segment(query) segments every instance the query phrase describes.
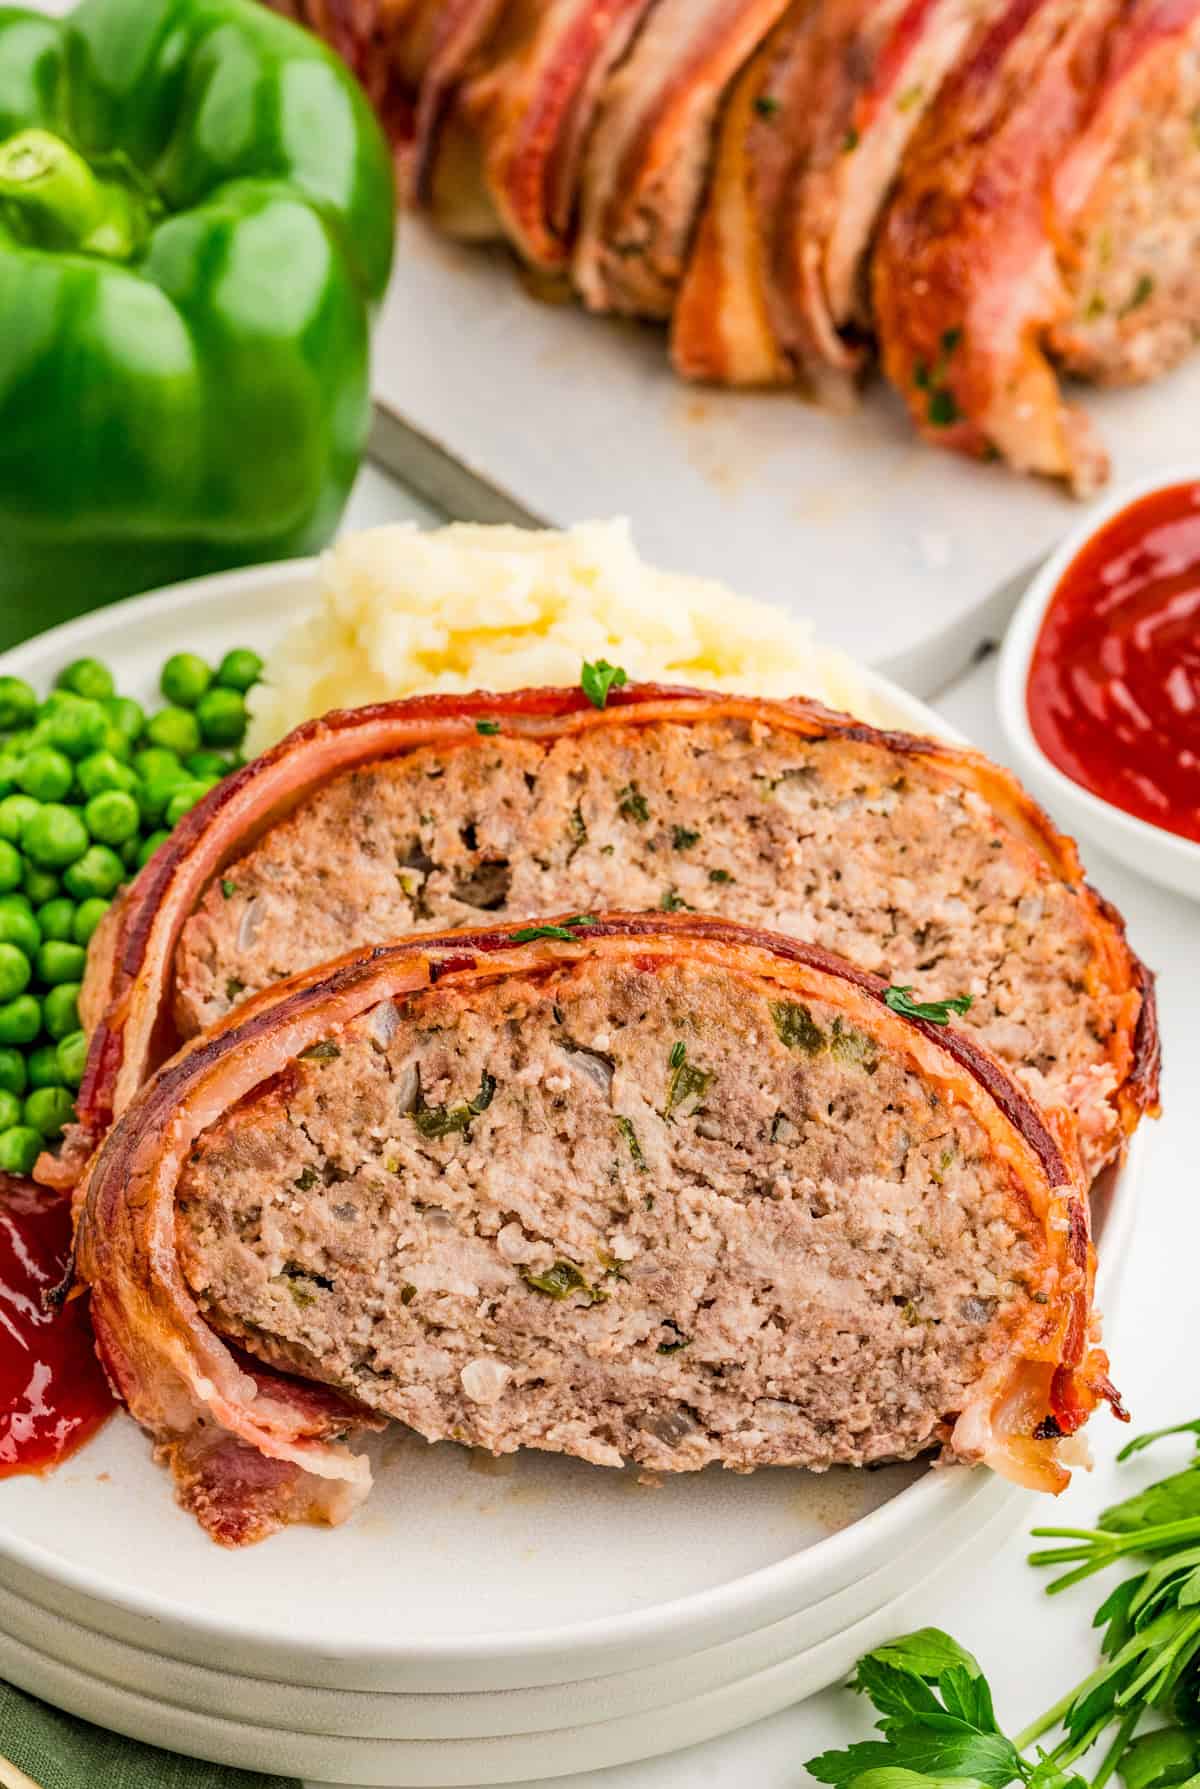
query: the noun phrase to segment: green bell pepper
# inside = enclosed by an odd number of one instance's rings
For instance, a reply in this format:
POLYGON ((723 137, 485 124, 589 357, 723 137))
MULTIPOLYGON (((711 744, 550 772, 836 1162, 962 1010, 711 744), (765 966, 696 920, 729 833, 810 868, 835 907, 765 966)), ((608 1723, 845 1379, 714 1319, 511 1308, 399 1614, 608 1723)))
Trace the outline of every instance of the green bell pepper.
POLYGON ((340 62, 312 36, 248 0, 85 0, 62 22, 16 7, 0 7, 0 647, 121 594, 232 565, 308 552, 330 538, 358 466, 369 420, 369 319, 390 274, 395 210, 390 153, 362 92, 340 62))

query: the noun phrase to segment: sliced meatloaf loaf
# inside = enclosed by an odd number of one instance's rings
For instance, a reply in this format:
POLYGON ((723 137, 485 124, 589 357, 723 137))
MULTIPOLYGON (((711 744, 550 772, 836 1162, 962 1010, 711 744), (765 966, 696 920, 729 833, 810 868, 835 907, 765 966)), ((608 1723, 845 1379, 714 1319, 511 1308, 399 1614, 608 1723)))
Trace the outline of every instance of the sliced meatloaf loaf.
POLYGON ((1157 1060, 1150 981, 1125 945, 1119 920, 1085 885, 1075 852, 1008 775, 976 755, 933 742, 870 729, 805 702, 779 703, 640 688, 596 711, 575 691, 542 691, 515 697, 417 700, 314 722, 208 796, 141 876, 90 961, 84 1009, 96 1028, 81 1114, 95 1137, 172 1047, 274 982, 355 947, 422 930, 556 911, 665 910, 721 913, 824 946, 926 999, 970 995, 965 1022, 1044 1105, 1072 1113, 1089 1173, 1111 1158, 1155 1094, 1157 1060))
POLYGON ((153 1432, 191 1508, 221 1539, 246 1540, 295 1515, 338 1515, 365 1485, 365 1466, 324 1435, 378 1417, 397 1417, 431 1441, 450 1438, 501 1453, 525 1446, 661 1471, 906 1460, 932 1448, 1054 1490, 1066 1482, 1056 1447, 1110 1391, 1104 1356, 1090 1350, 1092 1261, 1082 1180, 1018 1085, 966 1036, 891 1011, 883 984, 818 949, 709 919, 632 916, 417 938, 351 959, 262 995, 163 1069, 116 1125, 91 1170, 78 1244, 102 1352, 132 1410, 153 1432), (260 1363, 249 1372, 226 1344, 260 1363))

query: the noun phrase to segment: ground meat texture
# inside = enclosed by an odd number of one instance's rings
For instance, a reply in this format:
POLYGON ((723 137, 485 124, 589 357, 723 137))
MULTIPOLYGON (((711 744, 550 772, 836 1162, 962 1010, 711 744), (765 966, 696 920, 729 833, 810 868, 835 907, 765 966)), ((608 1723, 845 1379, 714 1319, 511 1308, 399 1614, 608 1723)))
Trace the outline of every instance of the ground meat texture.
POLYGON ((1106 1051, 1121 1007, 1099 970, 1077 896, 974 794, 920 755, 903 757, 874 741, 805 739, 758 723, 721 720, 610 728, 549 745, 503 736, 448 750, 428 748, 345 775, 325 786, 214 881, 183 933, 177 960, 176 1019, 184 1036, 206 1028, 245 996, 349 949, 421 930, 556 912, 675 909, 721 914, 820 944, 928 999, 970 994, 974 1002, 963 1022, 1020 1076, 1038 1101, 1074 1112, 1091 1168, 1116 1149, 1120 1129, 1111 1102, 1117 1078, 1106 1051))
POLYGON ((692 964, 641 968, 627 960, 602 972, 586 962, 531 978, 510 977, 467 993, 449 987, 371 1010, 221 1118, 198 1141, 178 1187, 177 1234, 181 1264, 209 1323, 269 1361, 336 1385, 425 1435, 505 1452, 525 1446, 656 1469, 853 1464, 912 1457, 940 1441, 988 1364, 1004 1356, 1010 1331, 1047 1297, 1035 1221, 973 1118, 819 1002, 790 1006, 752 976, 692 964))
POLYGON ((1184 46, 1173 40, 1147 58, 1123 135, 1069 246, 1065 272, 1077 308, 1072 318, 1053 333, 1050 346, 1069 372, 1110 385, 1146 381, 1166 373, 1194 347, 1200 323, 1200 31, 1198 27, 1184 46))

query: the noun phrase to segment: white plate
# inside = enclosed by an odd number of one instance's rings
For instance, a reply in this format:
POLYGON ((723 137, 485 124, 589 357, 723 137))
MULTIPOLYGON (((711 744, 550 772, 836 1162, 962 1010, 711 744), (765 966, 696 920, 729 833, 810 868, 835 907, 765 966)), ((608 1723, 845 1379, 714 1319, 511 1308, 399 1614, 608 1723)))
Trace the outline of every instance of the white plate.
MULTIPOLYGON (((1017 1518, 1028 1496, 983 1473, 903 1466, 870 1473, 769 1471, 746 1477, 711 1471, 647 1491, 627 1476, 532 1452, 497 1466, 407 1437, 383 1440, 377 1486, 363 1513, 339 1531, 293 1529, 243 1553, 218 1550, 177 1507, 138 1430, 120 1416, 79 1456, 51 1477, 0 1481, 0 1586, 41 1614, 23 1641, 12 1632, 0 1668, 41 1693, 118 1727, 245 1764, 263 1763, 256 1730, 274 1730, 292 1691, 315 1690, 312 1721, 361 1751, 450 1745, 421 1734, 509 1735, 497 1776, 466 1736, 461 1761, 400 1778, 335 1748, 302 1768, 356 1781, 492 1782, 568 1769, 563 1729, 594 1736, 574 1750, 580 1764, 639 1756, 734 1725, 829 1682, 843 1666, 838 1642, 960 1545, 971 1548, 991 1522, 1017 1518), (219 1720, 210 1673, 228 1673, 240 1687, 219 1720), (354 1699, 376 1694, 373 1739, 354 1699), (139 1678, 125 1649, 159 1662, 139 1678), (91 1651, 70 1640, 72 1629, 87 1630, 91 1651)), ((188 646, 212 658, 237 642, 264 649, 313 597, 315 566, 307 562, 198 581, 87 616, 0 658, 0 668, 45 686, 69 658, 92 653, 112 664, 122 690, 153 700, 153 678, 167 653, 188 646)), ((1135 1149, 1099 1213, 1106 1256, 1120 1261, 1132 1216, 1135 1149)), ((876 678, 871 689, 897 726, 946 732, 923 705, 876 678)))
MULTIPOLYGON (((241 1768, 293 1773, 323 1782, 383 1785, 390 1789, 444 1789, 538 1779, 615 1766, 691 1746, 777 1712, 845 1677, 859 1655, 905 1625, 900 1598, 810 1644, 790 1630, 771 1653, 761 1646, 745 1651, 743 1669, 714 1680, 703 1657, 680 1675, 678 1694, 660 1705, 629 1711, 582 1706, 578 1691, 606 1686, 565 1686, 556 1704, 557 1724, 548 1730, 510 1727, 509 1699, 497 1696, 432 1698, 448 1707, 435 1736, 386 1697, 383 1723, 361 1696, 338 1695, 317 1703, 311 1689, 281 1695, 277 1685, 257 1686, 228 1673, 208 1672, 205 1686, 149 1654, 136 1652, 114 1662, 116 1650, 86 1630, 42 1617, 27 1639, 28 1619, 7 1630, 9 1612, 0 1604, 0 1675, 106 1728, 241 1768)), ((947 1574, 952 1586, 964 1580, 979 1546, 1000 1547, 1025 1518, 1026 1498, 1004 1499, 966 1545, 957 1535, 932 1536, 922 1553, 939 1553, 924 1581, 947 1574)))
MULTIPOLYGON (((713 576, 811 618, 821 636, 925 694, 962 671, 983 639, 999 637, 1020 592, 1017 580, 1077 522, 1079 507, 1053 484, 962 459, 919 441, 898 399, 877 381, 851 415, 833 415, 804 404, 795 394, 722 391, 685 384, 671 374, 663 331, 537 302, 523 289, 507 253, 445 242, 421 218, 403 219, 395 273, 375 337, 373 385, 377 403, 475 474, 554 526, 592 516, 629 515, 642 553, 653 563, 713 576)), ((1113 452, 1117 479, 1130 480, 1195 451, 1195 418, 1200 408, 1200 355, 1149 387, 1084 395, 1113 452)), ((416 454, 384 426, 374 448, 414 488, 460 510, 465 496, 427 454, 416 454)))
POLYGON ((1047 758, 1034 734, 1028 713, 1027 688, 1030 665, 1047 608, 1065 574, 1091 538, 1128 507, 1152 492, 1181 484, 1200 484, 1200 466, 1194 462, 1164 469, 1153 477, 1123 487, 1088 515, 1040 570, 1023 598, 1005 640, 998 676, 998 703, 1001 720, 1022 775, 1065 822, 1137 872, 1194 899, 1200 899, 1200 845, 1120 809, 1074 781, 1047 758))

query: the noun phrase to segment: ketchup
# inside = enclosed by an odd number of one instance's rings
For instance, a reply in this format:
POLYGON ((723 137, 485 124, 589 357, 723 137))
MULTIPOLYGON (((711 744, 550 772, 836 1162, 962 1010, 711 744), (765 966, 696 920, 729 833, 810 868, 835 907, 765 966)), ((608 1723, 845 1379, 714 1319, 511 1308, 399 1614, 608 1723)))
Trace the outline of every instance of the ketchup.
POLYGON ((1035 737, 1050 760, 1076 782, 1125 811, 1179 835, 1200 841, 1200 485, 1186 484, 1160 490, 1134 503, 1095 535, 1069 567, 1051 599, 1032 658, 1027 691, 1028 712, 1035 737))
POLYGON ((43 1308, 42 1294, 59 1283, 67 1264, 71 1238, 71 1200, 16 1179, 0 1176, 0 1476, 49 1469, 76 1451, 98 1430, 113 1409, 113 1400, 95 1352, 85 1298, 76 1298, 49 1312, 43 1308))

